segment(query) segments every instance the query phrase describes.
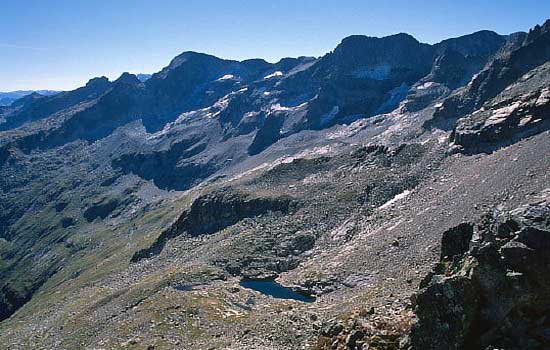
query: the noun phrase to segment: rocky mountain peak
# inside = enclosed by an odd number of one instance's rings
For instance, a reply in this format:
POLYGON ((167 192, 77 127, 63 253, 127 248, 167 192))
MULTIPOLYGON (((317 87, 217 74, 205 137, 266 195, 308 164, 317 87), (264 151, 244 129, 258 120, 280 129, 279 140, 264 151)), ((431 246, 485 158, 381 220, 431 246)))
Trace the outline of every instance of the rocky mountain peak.
POLYGON ((525 40, 525 44, 528 44, 532 42, 537 39, 537 38, 550 32, 550 19, 547 19, 544 24, 540 25, 538 24, 531 29, 529 31, 527 36, 525 40))
POLYGON ((335 50, 342 49, 342 50, 349 49, 356 49, 360 47, 380 45, 384 45, 406 43, 419 43, 418 40, 411 35, 406 33, 399 33, 391 35, 382 37, 377 37, 362 35, 351 35, 343 39, 340 43, 335 50))
POLYGON ((287 72, 299 65, 302 64, 315 61, 317 59, 313 57, 307 57, 301 56, 303 57, 293 58, 287 57, 282 59, 276 63, 275 64, 276 69, 280 70, 284 72, 287 72))
POLYGON ((255 58, 257 59, 249 59, 241 61, 240 63, 246 67, 250 69, 259 71, 264 70, 266 70, 272 67, 272 64, 268 62, 263 59, 259 59, 255 58))
MULTIPOLYGON (((480 108, 490 99, 494 97, 523 75, 550 60, 550 30, 543 31, 544 26, 535 26, 529 33, 521 45, 516 42, 508 42, 503 46, 503 50, 491 60, 479 73, 474 76, 469 84, 462 90, 444 101, 442 107, 436 111, 435 122, 452 123, 458 116, 471 113, 480 108)), ((509 40, 520 39, 524 36, 515 34, 509 40)))
POLYGON ((152 79, 159 77, 159 76, 165 78, 169 72, 182 69, 189 68, 194 65, 203 65, 205 66, 214 63, 218 63, 224 60, 219 58, 212 55, 197 52, 193 51, 186 51, 172 59, 172 60, 167 67, 163 69, 160 73, 153 75, 152 79))
POLYGON ((25 105, 33 102, 38 99, 44 98, 45 96, 37 92, 34 92, 21 98, 13 102, 11 106, 13 107, 17 107, 25 105))
POLYGON ((85 86, 89 88, 104 88, 109 86, 110 82, 108 78, 104 76, 100 76, 102 77, 96 77, 91 79, 87 82, 85 86))
POLYGON ((421 50, 423 45, 412 36, 408 34, 402 33, 379 38, 360 35, 354 35, 346 38, 334 49, 334 55, 340 59, 356 60, 362 58, 363 62, 378 63, 390 63, 393 61, 402 61, 406 50, 412 49, 413 54, 421 50))
POLYGON ((140 84, 141 80, 135 75, 127 72, 124 72, 119 78, 114 81, 115 86, 116 85, 123 84, 133 85, 140 84))
POLYGON ((484 30, 470 34, 455 38, 445 40, 435 45, 436 51, 441 52, 450 49, 458 52, 464 56, 476 56, 491 55, 498 51, 506 41, 506 37, 498 34, 492 31, 484 30))

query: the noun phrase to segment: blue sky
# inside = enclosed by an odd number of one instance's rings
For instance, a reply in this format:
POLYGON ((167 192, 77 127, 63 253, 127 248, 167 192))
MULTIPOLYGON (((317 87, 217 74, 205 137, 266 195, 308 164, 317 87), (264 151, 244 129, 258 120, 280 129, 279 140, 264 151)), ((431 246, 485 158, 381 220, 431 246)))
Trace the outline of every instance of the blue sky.
POLYGON ((0 91, 23 89, 73 89, 83 84, 91 77, 105 75, 113 79, 125 71, 148 73, 158 71, 179 53, 189 50, 210 53, 224 58, 239 59, 258 57, 274 61, 286 56, 319 56, 331 50, 345 37, 352 34, 382 36, 400 32, 410 33, 421 41, 430 43, 488 28, 503 34, 528 29, 550 17, 550 1, 536 0, 445 0, 427 1, 397 0, 390 1, 346 0, 328 1, 292 0, 266 1, 226 0, 156 0, 45 0, 0 1, 0 91))

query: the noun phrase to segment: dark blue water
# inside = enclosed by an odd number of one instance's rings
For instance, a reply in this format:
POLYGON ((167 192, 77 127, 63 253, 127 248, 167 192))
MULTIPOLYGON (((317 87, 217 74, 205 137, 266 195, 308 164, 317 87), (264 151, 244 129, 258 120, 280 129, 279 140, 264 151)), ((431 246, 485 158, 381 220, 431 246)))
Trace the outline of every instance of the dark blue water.
POLYGON ((196 286, 195 285, 185 284, 182 284, 174 286, 175 289, 181 291, 190 291, 194 290, 196 286))
POLYGON ((304 295, 300 293, 293 291, 291 288, 285 287, 272 280, 244 280, 239 283, 242 287, 255 290, 263 294, 271 296, 275 298, 284 299, 290 299, 297 300, 303 302, 311 302, 316 301, 314 297, 304 295))

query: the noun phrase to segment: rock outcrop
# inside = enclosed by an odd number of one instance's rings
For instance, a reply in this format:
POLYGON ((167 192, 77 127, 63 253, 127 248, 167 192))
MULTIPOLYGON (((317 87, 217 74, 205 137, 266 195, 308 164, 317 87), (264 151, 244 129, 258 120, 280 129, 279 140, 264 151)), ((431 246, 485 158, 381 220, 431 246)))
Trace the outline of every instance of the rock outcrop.
POLYGON ((121 205, 126 205, 131 200, 125 200, 118 198, 105 197, 97 200, 92 203, 83 213, 85 219, 90 222, 98 218, 104 219, 108 216, 114 211, 121 205))
POLYGON ((404 103, 405 109, 409 111, 417 111, 427 106, 437 99, 447 97, 452 91, 465 85, 501 50, 514 39, 513 38, 502 36, 490 31, 481 31, 456 38, 445 40, 435 46, 434 61, 430 73, 424 77, 411 88, 404 103))
POLYGON ((511 84, 515 82, 525 74, 550 60, 550 20, 542 26, 537 26, 526 35, 514 35, 510 37, 510 43, 504 46, 502 51, 482 70, 474 76, 469 84, 445 100, 442 105, 436 112, 433 120, 426 125, 430 127, 434 126, 451 129, 455 120, 482 107, 485 103, 499 94, 511 84))
POLYGON ((281 212, 285 213, 291 210, 293 203, 291 198, 287 197, 260 197, 238 192, 228 189, 220 189, 220 190, 203 195, 194 200, 189 209, 182 214, 176 222, 169 227, 166 231, 162 232, 155 242, 148 248, 136 252, 132 258, 132 261, 136 261, 153 256, 161 252, 167 241, 181 234, 187 234, 191 236, 195 236, 214 233, 234 224, 243 219, 257 216, 270 212, 281 212))
POLYGON ((406 335, 410 329, 412 319, 412 315, 410 311, 404 311, 398 312, 393 310, 384 314, 379 313, 373 308, 369 309, 363 309, 358 312, 353 313, 349 318, 342 320, 331 320, 322 325, 320 335, 314 350, 360 350, 364 349, 393 350, 403 349, 406 345, 407 339, 406 335))
POLYGON ((548 83, 550 76, 550 63, 546 63, 529 72, 494 98, 490 100, 472 114, 463 117, 458 120, 451 136, 451 139, 461 152, 469 153, 489 152, 501 147, 511 144, 519 140, 550 129, 550 90, 548 83))
MULTIPOLYGON (((411 332, 411 344, 413 349, 544 349, 550 347, 550 278, 550 190, 546 190, 530 203, 504 214, 497 210, 486 216, 478 226, 467 251, 459 255, 445 254, 432 275, 425 282, 425 287, 416 298, 416 313, 418 320, 411 332)), ((461 234, 463 238, 470 236, 467 223, 452 231, 454 237, 461 234)))

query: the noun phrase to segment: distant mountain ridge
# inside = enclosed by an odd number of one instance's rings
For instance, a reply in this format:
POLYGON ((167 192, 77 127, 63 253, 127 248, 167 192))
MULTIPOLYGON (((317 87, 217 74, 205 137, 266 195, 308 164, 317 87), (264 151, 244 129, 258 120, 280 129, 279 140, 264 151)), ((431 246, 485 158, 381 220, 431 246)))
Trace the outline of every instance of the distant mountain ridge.
POLYGON ((48 96, 55 95, 61 91, 49 90, 16 90, 18 91, 4 92, 0 92, 0 106, 8 106, 18 99, 33 93, 37 93, 41 95, 48 96))
MULTIPOLYGON (((109 100, 108 96, 117 96, 118 105, 116 119, 108 118, 107 124, 94 121, 92 128, 81 130, 89 135, 74 136, 91 140, 96 138, 94 131, 96 127, 113 129, 132 120, 140 119, 148 131, 158 131, 183 113, 212 106, 226 95, 232 93, 229 102, 232 116, 228 125, 223 114, 220 120, 225 124, 223 133, 236 135, 248 131, 254 123, 262 140, 255 142, 251 149, 252 154, 258 152, 279 139, 305 129, 320 129, 379 113, 391 111, 408 95, 418 90, 413 85, 434 69, 438 69, 437 78, 432 87, 422 89, 422 95, 432 91, 431 99, 444 96, 458 85, 463 84, 488 61, 491 56, 507 42, 507 38, 487 30, 462 37, 447 40, 435 45, 422 44, 408 34, 399 34, 381 38, 375 38, 357 35, 346 38, 330 53, 317 60, 305 57, 283 59, 278 63, 272 64, 260 59, 245 60, 241 62, 221 59, 210 55, 193 52, 184 52, 172 60, 169 65, 146 80, 136 77, 133 82, 118 84, 99 77, 103 83, 101 89, 89 94, 85 90, 95 86, 93 79, 83 88, 34 101, 31 105, 0 112, 5 122, 0 125, 0 130, 8 130, 34 120, 40 119, 69 106, 88 101, 96 105, 93 109, 113 109, 101 104, 109 100), (446 66, 454 66, 455 62, 440 59, 451 52, 463 60, 461 70, 443 73, 446 66), (241 117, 247 113, 256 113, 256 121, 236 119, 234 107, 242 111, 241 117), (266 113, 267 105, 276 102, 285 107, 279 111, 266 113), (296 105, 305 102, 309 105, 298 115, 291 111, 296 105), (291 114, 296 115, 283 123, 277 121, 279 116, 291 114), (249 84, 255 88, 237 92, 249 84), (251 108, 256 103, 263 111, 251 108), (257 90, 266 90, 258 95, 257 90)), ((84 114, 91 118, 96 118, 89 108, 71 118, 84 114)))
MULTIPOLYGON (((8 106, 17 100, 28 95, 35 93, 45 96, 51 96, 59 93, 63 91, 57 90, 15 90, 17 91, 0 92, 0 106, 8 106)), ((139 73, 141 74, 136 74, 137 78, 142 82, 144 82, 150 78, 153 74, 143 74, 139 73)))

